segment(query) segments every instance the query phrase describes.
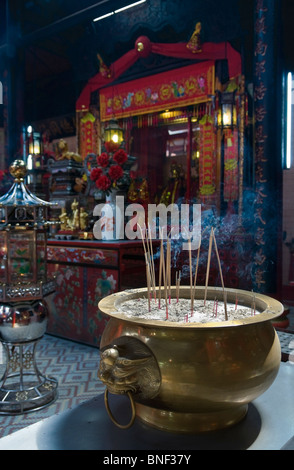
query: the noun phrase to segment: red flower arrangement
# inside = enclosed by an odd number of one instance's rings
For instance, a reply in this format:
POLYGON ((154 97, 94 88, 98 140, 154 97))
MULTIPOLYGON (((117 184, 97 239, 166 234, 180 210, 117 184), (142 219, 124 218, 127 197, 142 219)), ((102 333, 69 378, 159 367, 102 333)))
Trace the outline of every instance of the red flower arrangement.
POLYGON ((118 182, 124 177, 123 165, 128 159, 126 152, 122 149, 117 149, 113 155, 104 152, 97 156, 97 162, 98 166, 92 169, 90 175, 90 179, 94 182, 96 186, 99 190, 104 191, 108 194, 112 188, 116 187, 118 182))
POLYGON ((122 165, 127 161, 127 156, 126 152, 122 149, 120 149, 116 151, 113 156, 113 159, 117 164, 122 165))
POLYGON ((117 181, 121 178, 123 177, 123 170, 121 166, 119 165, 114 165, 110 167, 109 171, 109 175, 112 180, 116 182, 117 181))
POLYGON ((106 168, 109 164, 110 157, 109 156, 106 152, 103 152, 102 154, 97 157, 97 162, 102 168, 106 168))

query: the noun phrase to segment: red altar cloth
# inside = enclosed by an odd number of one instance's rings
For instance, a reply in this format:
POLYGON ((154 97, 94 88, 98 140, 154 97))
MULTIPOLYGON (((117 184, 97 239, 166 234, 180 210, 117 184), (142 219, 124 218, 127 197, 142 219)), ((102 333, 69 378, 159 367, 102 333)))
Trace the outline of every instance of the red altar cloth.
POLYGON ((140 41, 144 43, 144 48, 142 52, 135 48, 124 55, 108 67, 111 73, 110 77, 106 77, 99 73, 90 79, 80 95, 76 103, 76 111, 85 111, 89 109, 91 93, 110 84, 135 63, 141 57, 146 57, 146 52, 168 56, 172 57, 202 61, 207 60, 217 60, 228 59, 229 77, 233 78, 241 74, 241 56, 228 42, 216 43, 204 43, 202 46, 202 52, 194 53, 187 48, 187 43, 165 44, 151 42, 145 36, 137 39, 136 44, 140 41))

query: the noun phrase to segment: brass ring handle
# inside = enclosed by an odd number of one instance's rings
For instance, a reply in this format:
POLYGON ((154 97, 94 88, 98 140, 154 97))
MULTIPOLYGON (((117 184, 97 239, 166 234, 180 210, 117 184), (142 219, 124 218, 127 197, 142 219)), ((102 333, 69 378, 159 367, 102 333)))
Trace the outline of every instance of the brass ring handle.
POLYGON ((132 410, 132 414, 131 419, 129 423, 125 425, 119 424, 114 418, 109 406, 108 399, 108 390, 106 387, 104 395, 104 401, 106 409, 110 418, 114 424, 118 427, 122 429, 126 429, 130 428, 133 424, 135 419, 136 414, 135 413, 135 406, 134 401, 132 395, 130 391, 126 392, 129 398, 131 405, 132 410))

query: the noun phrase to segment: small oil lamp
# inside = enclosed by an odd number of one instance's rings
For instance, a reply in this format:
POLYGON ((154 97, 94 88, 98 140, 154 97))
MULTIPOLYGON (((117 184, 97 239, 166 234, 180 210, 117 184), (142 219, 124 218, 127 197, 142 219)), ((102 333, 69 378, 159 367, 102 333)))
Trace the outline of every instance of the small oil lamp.
POLYGON ((30 192, 24 183, 24 178, 28 169, 22 160, 16 160, 10 167, 10 173, 15 179, 14 183, 8 192, 0 198, 0 340, 5 351, 7 359, 6 370, 1 380, 0 387, 0 414, 17 414, 38 409, 52 402, 56 395, 57 383, 55 379, 44 377, 38 369, 35 360, 35 346, 45 333, 47 325, 48 311, 43 298, 55 291, 55 281, 47 278, 47 249, 48 209, 51 204, 38 198, 30 192), (32 366, 33 372, 24 372, 24 363, 28 370, 32 366), (29 375, 29 383, 25 384, 25 377, 29 375), (27 351, 29 347, 33 347, 33 352, 27 351), (15 373, 18 364, 19 373, 15 373), (9 385, 13 377, 14 383, 9 385), (15 383, 18 376, 19 382, 15 383))

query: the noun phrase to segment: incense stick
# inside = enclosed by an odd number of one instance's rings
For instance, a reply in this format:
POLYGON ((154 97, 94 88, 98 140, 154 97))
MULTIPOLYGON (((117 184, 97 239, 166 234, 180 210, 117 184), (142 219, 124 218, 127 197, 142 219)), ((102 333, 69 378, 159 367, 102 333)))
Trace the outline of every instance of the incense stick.
POLYGON ((164 265, 164 257, 163 240, 163 236, 160 226, 159 228, 159 232, 161 240, 160 247, 160 257, 159 276, 159 294, 158 292, 159 298, 159 310, 161 307, 161 290, 163 273, 164 265))
POLYGON ((215 235, 213 230, 213 237, 216 254, 218 262, 220 275, 221 279, 222 289, 223 287, 224 300, 225 316, 225 320, 228 320, 227 309, 227 296, 225 292, 225 288, 224 283, 221 266, 218 250, 215 235))
POLYGON ((150 224, 148 223, 149 244, 150 248, 150 254, 151 270, 152 278, 151 276, 153 289, 154 298, 156 301, 156 290, 155 271, 153 254, 153 248, 151 234, 150 224))
POLYGON ((169 303, 170 303, 171 299, 171 244, 169 239, 167 239, 167 248, 166 267, 166 275, 167 287, 169 303))
POLYGON ((176 294, 177 304, 179 301, 179 296, 180 280, 180 276, 181 276, 180 272, 177 271, 176 274, 176 294))
POLYGON ((148 307, 150 313, 151 308, 150 299, 151 292, 150 287, 150 277, 149 264, 147 261, 146 265, 146 269, 147 285, 148 302, 148 307))
POLYGON ((167 261, 167 259, 165 264, 165 261, 163 245, 163 235, 161 231, 161 249, 162 247, 161 255, 161 259, 162 273, 164 289, 164 293, 166 308, 166 319, 168 319, 168 310, 167 291, 167 282, 166 265, 167 261))
POLYGON ((144 238, 141 226, 138 223, 138 225, 141 235, 142 242, 145 256, 146 261, 147 259, 147 253, 144 241, 144 238))
MULTIPOLYGON (((197 258, 195 271, 194 275, 193 290, 193 304, 194 306, 194 302, 196 290, 196 284, 198 271, 199 263, 200 254, 201 242, 201 238, 200 238, 198 250, 197 254, 197 258)), ((207 230, 205 229, 203 233, 207 230)))
POLYGON ((166 311, 166 318, 168 318, 168 305, 167 284, 167 275, 164 261, 162 265, 163 266, 163 270, 164 288, 165 297, 166 311))
POLYGON ((213 233, 213 228, 211 228, 211 231, 209 241, 208 257, 206 273, 205 291, 204 300, 204 305, 206 304, 207 292, 208 282, 210 266, 211 256, 212 245, 213 233))
POLYGON ((193 314, 193 308, 194 304, 193 299, 194 301, 192 287, 193 287, 192 274, 192 250, 191 245, 191 241, 190 237, 188 242, 189 248, 189 259, 190 277, 190 290, 191 308, 191 317, 193 314))
POLYGON ((147 290, 148 297, 148 301, 149 313, 151 308, 150 302, 151 284, 151 279, 149 261, 149 253, 146 249, 144 238, 141 226, 138 224, 140 230, 142 241, 145 256, 146 270, 147 290))

